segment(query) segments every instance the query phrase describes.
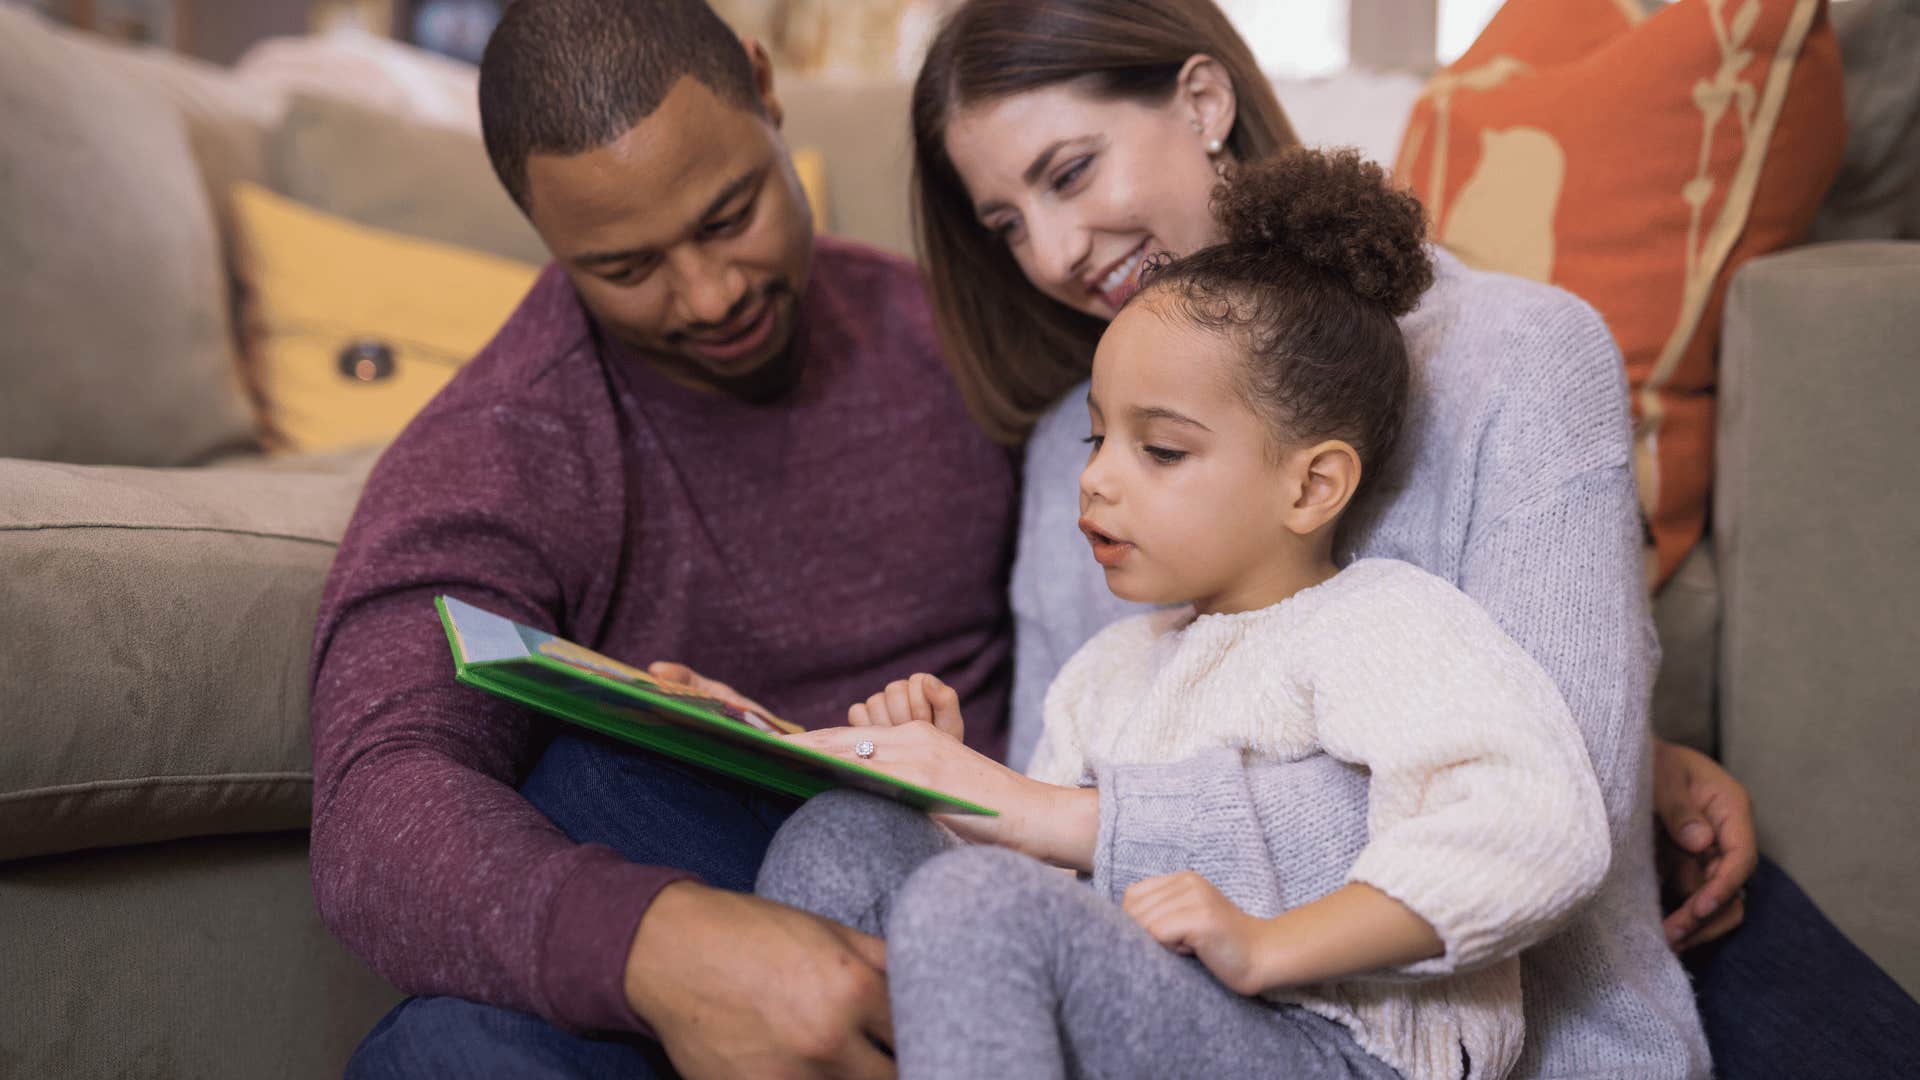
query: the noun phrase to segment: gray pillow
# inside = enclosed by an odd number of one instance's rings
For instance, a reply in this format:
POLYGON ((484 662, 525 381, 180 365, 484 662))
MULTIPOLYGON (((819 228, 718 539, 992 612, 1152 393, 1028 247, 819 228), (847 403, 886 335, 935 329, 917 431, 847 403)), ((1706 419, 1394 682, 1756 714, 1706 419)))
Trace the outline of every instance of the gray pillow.
POLYGON ((341 99, 302 94, 294 96, 269 146, 269 167, 275 189, 301 203, 358 223, 540 265, 551 259, 540 239, 496 179, 478 134, 412 120, 341 99))
POLYGON ((71 46, 25 8, 0 7, 0 283, 0 457, 139 465, 188 464, 253 440, 253 419, 237 376, 220 245, 183 121, 171 105, 92 52, 71 46))

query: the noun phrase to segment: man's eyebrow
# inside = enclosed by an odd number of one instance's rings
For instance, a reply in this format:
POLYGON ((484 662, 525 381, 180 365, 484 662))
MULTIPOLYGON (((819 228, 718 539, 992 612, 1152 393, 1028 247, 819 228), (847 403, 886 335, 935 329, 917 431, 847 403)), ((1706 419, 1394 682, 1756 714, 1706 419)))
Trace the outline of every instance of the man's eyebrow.
POLYGON ((1191 426, 1211 433, 1211 429, 1199 421, 1175 410, 1160 406, 1134 406, 1128 412, 1134 420, 1141 423, 1157 420, 1163 420, 1174 423, 1191 426))
MULTIPOLYGON (((1060 150, 1077 139, 1059 139, 1044 147, 1022 174, 1022 181, 1029 186, 1036 183, 1051 165, 1053 160, 1060 150)), ((997 200, 982 204, 976 208, 976 216, 982 219, 1005 206, 1003 202, 997 200)))
MULTIPOLYGON (((764 166, 755 168, 729 182, 698 217, 697 221, 703 223, 717 214, 729 203, 764 180, 768 170, 764 166)), ((657 248, 641 247, 614 251, 587 253, 574 258, 573 262, 578 265, 601 265, 651 257, 658 254, 657 248)))

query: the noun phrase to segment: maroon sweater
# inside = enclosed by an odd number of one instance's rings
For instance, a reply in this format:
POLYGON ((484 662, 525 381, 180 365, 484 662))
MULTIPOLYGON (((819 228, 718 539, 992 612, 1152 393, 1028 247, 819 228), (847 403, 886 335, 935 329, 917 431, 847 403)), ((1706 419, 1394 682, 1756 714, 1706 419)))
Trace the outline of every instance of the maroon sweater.
POLYGON ((679 387, 598 334, 562 272, 550 266, 493 342, 412 422, 375 467, 341 547, 321 604, 312 671, 314 795, 311 860, 319 912, 336 935, 400 989, 505 1004, 577 1029, 639 1029, 621 988, 626 950, 653 896, 684 871, 631 864, 604 846, 573 844, 515 791, 553 722, 507 702, 457 685, 431 597, 444 592, 628 661, 681 660, 811 728, 843 723, 848 705, 917 670, 939 674, 961 693, 975 745, 997 754, 1003 745, 1010 638, 1004 586, 1012 539, 1015 476, 1009 455, 978 434, 940 362, 923 289, 910 264, 874 251, 821 238, 795 342, 805 365, 798 387, 776 403, 759 405, 679 387))

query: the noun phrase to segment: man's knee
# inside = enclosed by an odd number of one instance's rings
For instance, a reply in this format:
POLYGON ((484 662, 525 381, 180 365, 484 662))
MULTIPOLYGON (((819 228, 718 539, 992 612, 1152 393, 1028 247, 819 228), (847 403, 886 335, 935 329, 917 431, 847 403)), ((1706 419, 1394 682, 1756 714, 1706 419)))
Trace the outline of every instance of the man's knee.
POLYGON ((456 1076, 479 1079, 490 1077, 583 1078, 607 1075, 672 1078, 673 1074, 658 1046, 638 1039, 595 1039, 568 1033, 531 1014, 450 997, 410 998, 387 1015, 365 1038, 347 1065, 346 1080, 394 1080, 456 1076))
POLYGON ((564 731, 553 740, 520 787, 523 796, 574 842, 605 844, 633 862, 689 870, 718 888, 749 890, 768 842, 790 805, 781 798, 698 768, 604 738, 564 731))

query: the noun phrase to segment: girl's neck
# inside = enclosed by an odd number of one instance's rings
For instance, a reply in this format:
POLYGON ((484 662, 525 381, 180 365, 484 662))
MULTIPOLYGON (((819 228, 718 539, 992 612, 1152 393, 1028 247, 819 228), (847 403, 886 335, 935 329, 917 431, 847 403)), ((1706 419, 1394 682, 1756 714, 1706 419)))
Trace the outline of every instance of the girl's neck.
POLYGON ((1326 582, 1340 572, 1329 551, 1320 551, 1313 559, 1275 558, 1252 571, 1228 590, 1215 596, 1196 598, 1193 603, 1197 615, 1232 614, 1262 609, 1282 602, 1305 590, 1326 582))

